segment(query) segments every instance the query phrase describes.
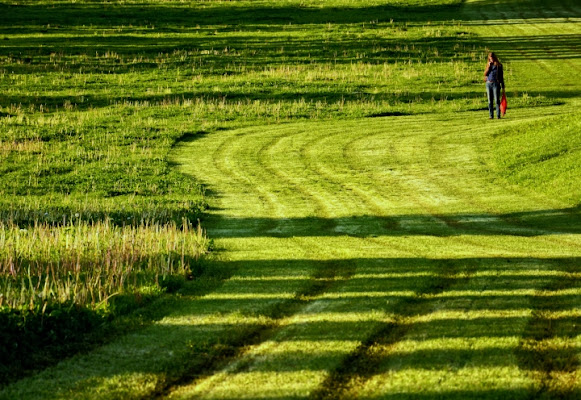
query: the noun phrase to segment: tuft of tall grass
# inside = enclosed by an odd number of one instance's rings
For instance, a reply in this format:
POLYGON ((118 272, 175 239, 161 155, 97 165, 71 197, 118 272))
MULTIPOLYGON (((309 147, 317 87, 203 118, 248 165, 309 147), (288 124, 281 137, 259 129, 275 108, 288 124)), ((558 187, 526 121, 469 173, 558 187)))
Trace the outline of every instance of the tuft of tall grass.
POLYGON ((25 307, 37 309, 53 303, 72 303, 83 306, 96 307, 105 305, 115 295, 141 290, 146 287, 159 286, 165 277, 179 275, 191 277, 198 265, 200 256, 208 250, 209 242, 199 223, 195 225, 184 218, 182 225, 172 222, 119 226, 108 220, 93 222, 73 221, 57 227, 46 223, 38 223, 28 228, 0 221, 0 307, 20 308, 25 307))

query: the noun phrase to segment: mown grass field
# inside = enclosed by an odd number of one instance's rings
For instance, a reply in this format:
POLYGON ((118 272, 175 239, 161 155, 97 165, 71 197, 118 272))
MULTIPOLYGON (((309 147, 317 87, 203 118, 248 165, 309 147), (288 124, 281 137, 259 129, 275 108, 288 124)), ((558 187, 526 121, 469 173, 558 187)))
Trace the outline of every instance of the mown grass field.
POLYGON ((4 288, 29 288, 2 299, 6 311, 70 302, 66 288, 48 289, 38 282, 76 282, 81 289, 74 308, 112 314, 102 339, 89 337, 104 328, 88 327, 85 350, 58 348, 76 335, 54 338, 50 355, 29 351, 39 365, 17 364, 0 391, 0 398, 77 399, 201 398, 226 399, 467 399, 579 398, 581 394, 581 238, 580 133, 581 7, 576 1, 507 0, 169 1, 5 1, 0 4, 0 143, 1 159, 0 264, 4 288), (506 118, 489 122, 482 77, 486 53, 493 49, 504 63, 509 107, 506 118), (206 207, 203 223, 215 251, 205 256, 207 237, 194 225, 206 207), (103 301, 118 293, 131 293, 129 304, 103 301), (127 271, 131 285, 119 285, 119 270, 127 271), (141 296, 153 297, 138 310, 141 296), (63 264, 63 276, 49 272, 63 264), (30 280, 30 265, 41 271, 30 280))

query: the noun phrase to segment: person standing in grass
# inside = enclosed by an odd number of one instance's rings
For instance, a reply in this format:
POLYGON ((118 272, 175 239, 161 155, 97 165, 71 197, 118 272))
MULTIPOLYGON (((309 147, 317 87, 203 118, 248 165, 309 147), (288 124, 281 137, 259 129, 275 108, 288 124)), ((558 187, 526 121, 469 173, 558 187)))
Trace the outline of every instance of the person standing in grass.
POLYGON ((501 100, 501 88, 503 93, 505 92, 505 86, 503 72, 503 67, 495 53, 491 52, 488 55, 488 62, 484 74, 484 79, 486 83, 486 88, 488 100, 488 106, 490 115, 490 119, 494 119, 494 104, 496 105, 497 119, 501 118, 500 104, 501 100))

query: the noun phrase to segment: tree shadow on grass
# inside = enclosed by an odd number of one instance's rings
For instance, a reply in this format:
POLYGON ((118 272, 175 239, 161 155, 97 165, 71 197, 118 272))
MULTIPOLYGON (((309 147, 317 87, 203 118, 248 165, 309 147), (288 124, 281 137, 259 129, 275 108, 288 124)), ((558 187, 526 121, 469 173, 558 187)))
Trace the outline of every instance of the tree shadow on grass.
MULTIPOLYGON (((564 278, 560 275, 546 276, 546 271, 566 272, 575 270, 581 264, 578 257, 542 259, 492 257, 455 259, 401 258, 340 259, 342 264, 353 264, 351 274, 309 297, 309 290, 300 289, 312 284, 300 271, 313 275, 318 269, 333 271, 333 260, 251 260, 236 262, 217 261, 207 266, 238 272, 228 276, 218 291, 208 291, 206 296, 190 299, 161 322, 100 349, 85 359, 92 367, 65 374, 67 364, 61 364, 63 376, 78 384, 92 382, 91 387, 98 387, 112 377, 120 384, 133 373, 158 375, 157 391, 163 392, 171 385, 210 375, 241 356, 242 349, 267 341, 292 349, 239 360, 235 369, 229 369, 227 375, 251 371, 269 373, 334 370, 347 357, 348 351, 327 344, 345 341, 364 341, 374 331, 389 335, 390 326, 385 317, 401 318, 394 344, 404 339, 416 343, 421 347, 400 347, 371 370, 361 371, 363 380, 380 373, 404 373, 408 370, 442 371, 515 366, 515 361, 506 355, 518 349, 513 339, 520 336, 530 317, 528 310, 535 307, 534 295, 521 296, 519 288, 528 287, 534 291, 541 291, 564 278), (512 288, 515 299, 511 299, 510 289, 506 297, 489 298, 483 288, 496 286, 512 288), (364 295, 374 290, 408 293, 391 299, 364 295), (292 350, 294 343, 321 343, 317 352, 292 350), (111 365, 91 364, 94 356, 99 360, 107 356, 117 361, 111 365), (303 295, 265 299, 262 295, 291 293, 301 291, 303 295), (480 290, 482 304, 488 303, 489 307, 471 307, 480 290), (358 292, 362 295, 340 300, 340 295, 358 292), (475 271, 488 277, 470 277, 475 271), (123 352, 123 346, 140 350, 123 352), (506 315, 498 315, 497 310, 507 310, 506 315), (440 286, 436 283, 443 279, 447 282, 440 286), (284 324, 276 323, 288 317, 284 324)), ((558 319, 559 328, 551 332, 553 338, 571 338, 574 330, 564 328, 578 326, 581 317, 563 314, 558 319)), ((554 292, 554 311, 572 311, 576 309, 574 301, 554 292), (568 305, 561 309, 563 301, 568 305)), ((545 350, 544 356, 574 362, 568 349, 558 346, 545 350)), ((533 371, 543 369, 543 365, 526 363, 521 368, 533 371)), ((487 395, 487 391, 462 390, 462 394, 471 393, 487 395)), ((383 336, 374 336, 374 343, 382 345, 383 336)), ((515 394, 508 389, 494 392, 510 395, 515 394)), ((440 397, 448 398, 447 392, 439 393, 440 397)), ((461 392, 450 392, 451 399, 461 392)))
POLYGON ((246 6, 221 4, 217 6, 178 6, 174 5, 162 7, 153 5, 112 4, 105 8, 87 4, 65 5, 5 5, 0 8, 4 17, 0 21, 12 26, 42 26, 44 30, 49 25, 66 27, 71 25, 100 27, 119 26, 154 26, 164 28, 194 27, 212 25, 228 26, 263 25, 274 25, 278 26, 334 23, 343 24, 369 23, 373 21, 388 21, 392 19, 420 21, 429 21, 450 16, 459 11, 461 5, 443 6, 434 5, 355 7, 327 7, 323 8, 292 6, 246 6))
MULTIPOLYGON (((44 4, 0 5, 0 24, 6 26, 41 26, 45 30, 49 26, 65 27, 73 25, 97 27, 124 26, 145 26, 169 29, 214 25, 228 26, 263 25, 273 25, 280 26, 336 23, 337 24, 353 24, 396 21, 404 20, 418 22, 461 19, 468 20, 474 19, 480 20, 485 16, 494 18, 500 9, 504 12, 503 17, 509 19, 539 18, 539 6, 546 8, 546 3, 538 0, 487 1, 442 5, 426 3, 425 5, 386 5, 362 7, 315 7, 286 5, 282 6, 262 6, 221 3, 217 6, 210 4, 194 5, 170 4, 165 6, 142 4, 108 4, 104 6, 93 4, 44 4), (507 10, 504 6, 509 4, 512 8, 507 10)), ((551 10, 551 17, 556 18, 574 17, 579 11, 574 1, 566 1, 551 10)))
POLYGON ((369 216, 365 215, 333 218, 308 217, 298 218, 239 218, 216 215, 210 216, 208 225, 210 236, 214 238, 253 237, 280 237, 347 236, 355 237, 402 236, 422 235, 444 237, 462 235, 498 235, 531 237, 564 234, 581 234, 581 206, 551 210, 540 210, 502 214, 468 214, 398 215, 386 217, 369 216))
MULTIPOLYGON (((0 314, 0 353, 2 360, 0 367, 0 389, 11 382, 52 366, 71 356, 86 353, 115 340, 121 335, 126 335, 151 325, 171 313, 175 313, 187 306, 188 300, 183 299, 184 296, 202 296, 215 290, 235 272, 236 265, 214 265, 209 270, 200 259, 186 255, 183 260, 190 265, 190 271, 184 271, 186 275, 168 276, 159 278, 159 282, 166 294, 143 294, 139 292, 115 293, 109 301, 109 311, 71 304, 52 303, 41 312, 37 310, 26 311, 4 308, 0 314)), ((54 272, 54 263, 44 263, 39 260, 29 260, 21 259, 16 262, 26 266, 54 272)), ((86 263, 80 266, 84 271, 91 271, 94 263, 86 263)), ((158 254, 151 258, 168 257, 168 254, 158 254)), ((152 278, 150 282, 141 282, 148 286, 154 284, 152 278)), ((31 283, 39 280, 30 278, 31 283)), ((2 280, 11 278, 0 276, 2 280)), ((15 287, 19 284, 15 278, 15 287)))

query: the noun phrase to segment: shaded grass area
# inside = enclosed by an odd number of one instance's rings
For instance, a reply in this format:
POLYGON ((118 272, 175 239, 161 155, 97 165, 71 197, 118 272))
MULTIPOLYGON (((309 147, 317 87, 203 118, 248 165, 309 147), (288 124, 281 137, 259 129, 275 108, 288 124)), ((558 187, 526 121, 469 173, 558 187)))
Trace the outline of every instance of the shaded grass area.
MULTIPOLYGON (((342 383, 351 383, 356 390, 378 374, 386 360, 386 352, 392 350, 389 356, 395 365, 389 368, 391 372, 398 371, 410 383, 419 375, 423 380, 442 371, 460 371, 486 381, 475 393, 483 397, 500 393, 522 398, 529 396, 534 386, 521 375, 520 389, 508 389, 507 381, 502 379, 500 370, 512 368, 510 380, 515 379, 516 360, 506 354, 517 348, 516 337, 527 320, 528 298, 511 295, 494 297, 478 291, 479 286, 492 284, 489 279, 480 276, 467 284, 471 274, 454 275, 448 266, 466 266, 486 273, 485 265, 517 271, 509 267, 533 265, 540 260, 488 260, 433 260, 448 277, 433 274, 421 268, 413 269, 415 276, 391 278, 389 273, 364 279, 356 271, 349 281, 319 297, 312 306, 299 311, 262 344, 253 346, 228 366, 211 377, 197 376, 193 383, 175 391, 169 398, 209 397, 234 398, 238 396, 278 398, 344 398, 350 395, 342 391, 342 383), (494 389, 486 388, 493 380, 497 381, 494 389), (474 297, 462 293, 467 290, 474 293, 474 297), (317 391, 311 392, 318 384, 323 386, 317 391), (396 295, 399 287, 406 292, 396 295), (325 371, 336 367, 328 376, 325 371), (469 303, 471 311, 465 310, 469 303)), ((495 284, 506 285, 508 292, 540 284, 554 278, 530 277, 522 280, 497 276, 495 284)), ((366 265, 387 266, 386 260, 348 260, 359 266, 363 275, 372 271, 366 265)), ((411 385, 407 395, 400 393, 401 397, 413 397, 426 380, 411 385)), ((398 266, 407 266, 408 275, 412 265, 420 266, 417 260, 395 260, 398 266)), ((454 397, 454 392, 442 389, 430 396, 454 397)), ((576 303, 572 295, 568 300, 556 300, 566 308, 576 303)), ((468 377, 454 377, 462 387, 477 386, 464 382, 468 377)), ((574 357, 563 348, 558 354, 574 357)), ((394 395, 389 389, 378 397, 394 395)), ((579 317, 572 317, 568 322, 575 324, 579 317)))
POLYGON ((3 323, 3 332, 0 350, 3 360, 0 371, 0 384, 3 386, 11 382, 40 371, 76 354, 83 354, 117 339, 120 336, 146 328, 181 306, 193 296, 199 296, 218 288, 228 276, 232 274, 232 270, 213 268, 208 270, 205 266, 195 271, 195 280, 189 280, 175 276, 168 276, 160 282, 162 288, 156 287, 143 288, 139 291, 117 295, 110 299, 106 307, 93 309, 70 303, 48 306, 42 310, 25 308, 14 310, 3 308, 0 313, 3 323))
POLYGON ((404 215, 393 215, 382 217, 369 215, 329 218, 312 217, 276 218, 235 218, 220 217, 212 219, 213 223, 220 224, 221 229, 212 229, 212 238, 243 238, 256 236, 280 238, 291 237, 299 234, 304 237, 336 236, 367 237, 390 236, 420 236, 427 235, 439 237, 466 235, 485 236, 489 235, 534 237, 538 236, 568 234, 579 234, 580 206, 566 208, 528 211, 503 214, 462 214, 445 214, 423 215, 412 214, 404 215), (506 221, 511 225, 498 226, 498 221, 506 221), (257 229, 249 229, 250 225, 264 228, 259 233, 257 229))
POLYGON ((57 226, 35 222, 34 226, 24 229, 18 226, 0 222, 0 316, 2 331, 0 338, 0 354, 2 361, 0 372, 0 385, 32 371, 40 369, 59 360, 92 347, 90 343, 102 343, 102 335, 107 334, 110 338, 117 329, 109 326, 114 319, 151 303, 155 299, 180 290, 189 280, 201 279, 204 271, 202 258, 211 246, 199 225, 195 227, 185 221, 182 226, 153 224, 120 227, 108 222, 84 223, 79 217, 69 223, 57 226))
MULTIPOLYGON (((472 392, 475 397, 490 398, 501 394, 507 398, 576 398, 580 393, 574 382, 579 362, 575 348, 576 326, 580 321, 578 315, 563 318, 554 312, 576 307, 574 297, 562 297, 556 294, 568 288, 578 288, 579 259, 542 260, 553 265, 559 269, 559 278, 530 276, 502 282, 502 277, 492 284, 497 288, 504 287, 517 291, 521 288, 536 288, 532 308, 526 296, 519 299, 515 296, 488 296, 482 285, 487 280, 474 275, 483 272, 481 261, 472 264, 472 269, 459 274, 452 268, 447 271, 453 277, 434 279, 426 296, 404 304, 397 320, 382 325, 371 335, 334 370, 329 375, 324 383, 311 398, 332 399, 349 398, 367 385, 370 391, 380 392, 382 398, 394 390, 410 391, 399 396, 403 398, 415 397, 418 391, 424 392, 424 382, 414 382, 407 369, 428 377, 429 371, 452 371, 451 376, 465 369, 475 379, 483 379, 481 383, 472 382, 469 386, 481 386, 480 392, 472 392), (514 391, 498 388, 499 382, 503 387, 523 385, 515 370, 506 382, 500 375, 493 383, 488 376, 497 367, 514 367, 516 358, 520 369, 532 371, 535 377, 541 376, 542 384, 538 386, 527 383, 519 390, 514 391), (495 310, 517 311, 521 306, 523 311, 531 307, 534 311, 530 320, 525 313, 515 318, 506 315, 497 319, 474 318, 467 322, 454 321, 445 316, 455 310, 461 314, 480 310, 485 313, 495 310), (477 292, 472 301, 466 304, 467 297, 446 294, 446 292, 461 293, 468 288, 477 292), (420 327, 430 316, 444 315, 441 321, 428 322, 425 327, 420 327), (518 336, 524 326, 522 340, 517 347, 512 335, 518 336), (515 352, 513 357, 505 351, 515 352), (497 389, 490 391, 489 384, 497 389), (501 332, 507 334, 503 341, 501 332), (422 322, 410 322, 416 319, 422 322)), ((467 393, 463 390, 446 391, 438 387, 448 380, 455 388, 454 380, 463 381, 461 376, 444 378, 443 373, 425 397, 459 398, 467 393)), ((504 265, 535 265, 539 260, 530 259, 520 260, 508 259, 504 265)), ((498 259, 490 263, 499 266, 498 259)), ((469 385, 461 383, 462 389, 469 385)))
MULTIPOLYGON (((514 338, 528 319, 528 297, 515 295, 522 288, 541 287, 549 281, 561 279, 564 274, 554 271, 545 276, 536 269, 538 265, 578 264, 578 259, 471 259, 431 260, 411 257, 388 259, 344 259, 339 263, 308 260, 253 261, 251 269, 247 268, 248 261, 217 264, 212 268, 234 271, 228 280, 201 297, 179 300, 172 302, 173 312, 141 331, 102 347, 89 355, 63 363, 53 370, 36 376, 33 385, 24 381, 1 392, 4 399, 13 396, 52 397, 55 391, 41 384, 63 374, 73 378, 69 383, 58 381, 58 390, 69 397, 107 398, 112 394, 98 392, 95 386, 114 384, 120 396, 127 398, 149 397, 154 393, 176 397, 189 385, 177 391, 169 385, 189 383, 192 379, 200 385, 198 395, 215 385, 205 385, 204 380, 242 376, 251 396, 269 394, 273 397, 307 397, 297 393, 291 396, 288 388, 264 387, 264 376, 305 376, 298 384, 312 378, 319 379, 330 366, 339 366, 361 338, 368 337, 370 346, 386 345, 386 329, 396 320, 404 343, 396 360, 403 367, 436 371, 454 365, 458 368, 468 363, 475 368, 487 369, 512 365, 505 357, 507 351, 517 345, 514 338), (505 286, 505 294, 497 297, 480 290, 491 284, 492 275, 497 290, 505 286), (112 365, 104 361, 113 356, 119 361, 112 365), (414 331, 419 332, 416 338, 408 336, 414 331), (89 369, 78 370, 79 363, 89 369)), ((554 293, 553 300, 567 310, 576 302, 577 295, 554 293)), ((241 394, 233 392, 213 392, 221 397, 234 398, 241 394)), ((521 394, 527 393, 529 388, 521 387, 521 394)), ((370 358, 360 361, 369 366, 370 358)))
POLYGON ((92 23, 96 26, 134 25, 167 28, 191 27, 207 25, 241 26, 259 24, 269 25, 273 28, 288 24, 363 23, 379 20, 383 22, 397 16, 407 20, 427 20, 447 6, 447 12, 457 11, 461 2, 457 0, 425 1, 421 0, 411 1, 390 0, 386 1, 366 0, 355 2, 341 0, 323 3, 317 2, 304 2, 292 0, 276 1, 240 1, 223 4, 212 2, 194 2, 187 4, 177 1, 161 2, 157 1, 112 3, 103 9, 93 2, 85 1, 74 4, 67 2, 7 2, 4 6, 15 15, 14 20, 23 25, 46 25, 52 23, 67 25, 88 25, 92 23), (26 18, 27 11, 30 18, 26 18))

